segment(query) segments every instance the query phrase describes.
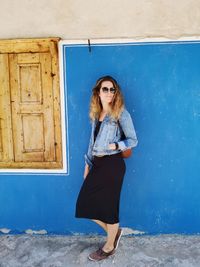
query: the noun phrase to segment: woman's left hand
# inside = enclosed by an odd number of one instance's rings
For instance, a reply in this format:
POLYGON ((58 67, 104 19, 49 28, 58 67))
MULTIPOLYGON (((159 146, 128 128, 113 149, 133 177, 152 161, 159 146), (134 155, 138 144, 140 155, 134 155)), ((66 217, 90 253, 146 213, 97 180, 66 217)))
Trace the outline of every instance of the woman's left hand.
POLYGON ((110 145, 109 143, 109 149, 112 150, 116 150, 116 146, 115 143, 111 143, 110 145))

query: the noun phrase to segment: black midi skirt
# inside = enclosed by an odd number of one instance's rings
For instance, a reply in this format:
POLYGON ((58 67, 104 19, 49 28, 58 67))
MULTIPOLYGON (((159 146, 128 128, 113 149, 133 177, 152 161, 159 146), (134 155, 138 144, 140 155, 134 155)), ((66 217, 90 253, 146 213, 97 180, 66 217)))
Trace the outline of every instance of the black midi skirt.
POLYGON ((119 222, 119 209, 120 195, 124 176, 126 168, 124 160, 120 153, 112 155, 108 155, 101 157, 94 156, 93 165, 83 183, 77 200, 75 217, 80 218, 96 219, 109 224, 114 224, 119 222))

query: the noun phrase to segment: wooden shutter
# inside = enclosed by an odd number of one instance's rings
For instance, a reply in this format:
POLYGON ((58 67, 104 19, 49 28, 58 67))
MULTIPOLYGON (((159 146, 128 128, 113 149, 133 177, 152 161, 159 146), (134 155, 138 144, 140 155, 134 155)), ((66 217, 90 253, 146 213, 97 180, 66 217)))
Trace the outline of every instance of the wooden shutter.
POLYGON ((23 40, 15 41, 12 46, 7 40, 7 50, 0 44, 0 53, 2 48, 4 53, 0 54, 0 84, 1 88, 0 93, 0 167, 27 168, 62 168, 62 151, 61 132, 60 109, 60 101, 58 71, 58 62, 57 49, 55 41, 49 40, 39 40, 35 41, 30 39, 25 41, 23 40))
POLYGON ((0 162, 6 162, 13 161, 13 146, 12 135, 11 116, 11 107, 10 96, 9 75, 9 68, 8 55, 6 54, 0 54, 0 162))

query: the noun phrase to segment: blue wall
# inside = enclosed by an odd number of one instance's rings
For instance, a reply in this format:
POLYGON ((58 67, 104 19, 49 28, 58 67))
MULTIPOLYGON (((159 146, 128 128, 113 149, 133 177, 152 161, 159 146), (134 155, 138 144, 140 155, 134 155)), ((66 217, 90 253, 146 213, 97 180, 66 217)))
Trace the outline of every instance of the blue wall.
POLYGON ((80 232, 84 233, 95 232, 103 232, 94 223, 84 219, 75 219, 74 215, 76 199, 83 180, 84 160, 84 154, 87 148, 90 131, 88 112, 91 89, 98 77, 108 74, 114 76, 120 84, 125 97, 126 106, 133 118, 139 142, 132 158, 126 160, 127 168, 121 198, 121 208, 120 217, 122 226, 152 234, 159 233, 200 233, 200 227, 200 173, 200 159, 199 155, 200 145, 200 74, 200 42, 156 43, 93 45, 90 53, 87 45, 63 45, 64 70, 66 105, 68 124, 69 174, 51 175, 0 175, 0 228, 10 228, 13 232, 22 232, 29 228, 35 230, 45 229, 49 233, 64 234, 80 232))

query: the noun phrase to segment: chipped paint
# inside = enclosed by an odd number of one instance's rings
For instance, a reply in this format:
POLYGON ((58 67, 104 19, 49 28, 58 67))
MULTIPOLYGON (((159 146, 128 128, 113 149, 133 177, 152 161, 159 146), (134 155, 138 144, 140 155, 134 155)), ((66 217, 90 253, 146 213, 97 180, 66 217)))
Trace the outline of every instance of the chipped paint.
MULTIPOLYGON (((124 236, 129 235, 142 235, 147 234, 147 232, 136 230, 135 230, 131 228, 125 227, 120 227, 124 230, 123 231, 122 235, 124 236)), ((76 232, 70 231, 70 234, 74 236, 85 236, 86 234, 87 233, 81 232, 76 232)), ((95 236, 97 236, 100 234, 98 233, 92 232, 87 235, 95 236)))
POLYGON ((8 234, 11 230, 12 229, 4 228, 0 228, 0 232, 5 233, 3 234, 8 234))
POLYGON ((27 234, 32 234, 30 235, 35 234, 41 234, 42 235, 47 234, 47 231, 45 230, 37 230, 39 231, 29 229, 24 232, 27 234))
POLYGON ((123 235, 132 235, 130 234, 138 235, 145 234, 145 232, 137 230, 135 230, 131 228, 126 227, 122 227, 123 231, 123 235))

